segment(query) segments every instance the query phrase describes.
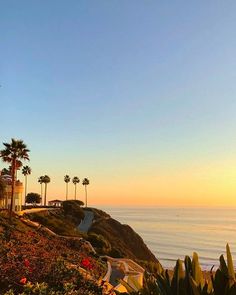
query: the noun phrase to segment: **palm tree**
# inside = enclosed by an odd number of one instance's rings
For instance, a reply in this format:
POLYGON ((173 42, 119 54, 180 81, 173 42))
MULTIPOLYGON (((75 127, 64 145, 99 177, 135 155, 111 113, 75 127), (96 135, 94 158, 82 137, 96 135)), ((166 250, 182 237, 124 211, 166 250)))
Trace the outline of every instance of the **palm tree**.
POLYGON ((80 181, 80 179, 76 176, 72 178, 74 179, 72 181, 75 186, 75 201, 76 199, 76 191, 77 185, 80 181))
POLYGON ((44 206, 46 206, 46 202, 47 188, 47 184, 50 183, 51 180, 49 176, 48 175, 44 175, 46 176, 43 176, 43 182, 45 185, 45 189, 44 202, 44 206))
POLYGON ((26 203, 27 188, 27 176, 31 174, 31 168, 28 166, 23 166, 22 171, 22 173, 25 177, 25 205, 26 203))
POLYGON ((15 179, 17 167, 19 167, 19 162, 21 162, 21 160, 29 160, 29 151, 27 148, 26 144, 21 140, 11 139, 11 143, 3 143, 5 149, 1 150, 0 152, 0 156, 4 162, 6 162, 11 163, 12 171, 12 179, 11 183, 12 183, 11 195, 11 199, 9 215, 9 219, 11 220, 13 207, 14 194, 15 190, 15 179))
MULTIPOLYGON (((17 171, 21 169, 20 168, 22 167, 22 162, 20 160, 16 160, 15 176, 16 181, 17 179, 17 171)), ((12 173, 12 167, 10 164, 9 168, 10 176, 12 173)))
POLYGON ((66 201, 68 198, 68 183, 70 182, 70 178, 69 175, 65 175, 64 178, 64 180, 66 184, 66 201))
POLYGON ((87 208, 87 185, 89 185, 89 181, 88 178, 84 178, 82 183, 85 187, 85 205, 87 208))
POLYGON ((41 206, 42 204, 43 195, 42 197, 43 194, 42 191, 44 181, 43 180, 44 176, 40 176, 38 179, 38 183, 40 183, 41 187, 41 206))

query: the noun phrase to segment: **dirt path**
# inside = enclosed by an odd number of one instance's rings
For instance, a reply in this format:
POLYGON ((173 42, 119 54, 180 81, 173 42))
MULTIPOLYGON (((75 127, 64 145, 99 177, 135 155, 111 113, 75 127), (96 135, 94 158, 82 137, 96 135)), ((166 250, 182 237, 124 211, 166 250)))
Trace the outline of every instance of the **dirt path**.
POLYGON ((83 219, 78 227, 81 232, 87 233, 92 224, 94 217, 94 213, 91 211, 84 210, 85 215, 84 219, 83 219))
POLYGON ((61 209, 59 208, 32 208, 30 209, 26 209, 18 212, 16 213, 20 216, 24 216, 22 215, 27 214, 34 213, 44 211, 53 211, 61 209))

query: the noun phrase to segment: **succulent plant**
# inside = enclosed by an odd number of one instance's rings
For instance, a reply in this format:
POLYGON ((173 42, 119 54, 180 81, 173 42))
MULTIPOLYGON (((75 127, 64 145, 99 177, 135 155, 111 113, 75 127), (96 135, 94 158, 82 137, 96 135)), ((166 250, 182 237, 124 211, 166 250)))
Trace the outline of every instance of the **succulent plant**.
POLYGON ((149 275, 146 281, 145 287, 137 293, 132 287, 125 284, 129 293, 128 294, 145 295, 149 294, 156 295, 236 295, 236 281, 235 274, 231 252, 228 244, 227 243, 226 248, 227 264, 222 254, 219 259, 220 265, 214 274, 213 271, 213 266, 211 270, 211 280, 205 280, 199 262, 198 255, 194 251, 192 259, 188 256, 186 256, 184 262, 178 259, 174 270, 173 277, 170 279, 168 271, 163 269, 163 268, 160 264, 156 275, 149 275))

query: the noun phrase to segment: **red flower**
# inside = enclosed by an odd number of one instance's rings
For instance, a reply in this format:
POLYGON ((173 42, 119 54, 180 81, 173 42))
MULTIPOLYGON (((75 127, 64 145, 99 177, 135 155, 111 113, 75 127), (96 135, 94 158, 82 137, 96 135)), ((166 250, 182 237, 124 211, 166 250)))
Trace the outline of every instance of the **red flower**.
POLYGON ((24 276, 20 281, 21 284, 26 284, 27 280, 24 276))
POLYGON ((27 267, 27 269, 30 265, 30 263, 28 259, 25 259, 24 262, 25 267, 27 267))
POLYGON ((82 263, 82 266, 86 268, 90 268, 91 264, 89 259, 88 258, 84 258, 81 263, 82 263))

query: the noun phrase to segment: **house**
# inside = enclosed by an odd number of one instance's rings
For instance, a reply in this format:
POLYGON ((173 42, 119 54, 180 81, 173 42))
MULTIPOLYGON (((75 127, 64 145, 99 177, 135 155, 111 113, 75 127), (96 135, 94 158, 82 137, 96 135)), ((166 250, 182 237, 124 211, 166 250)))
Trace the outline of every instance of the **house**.
MULTIPOLYGON (((4 209, 8 209, 10 208, 11 200, 12 184, 12 180, 11 176, 6 174, 7 175, 2 175, 0 176, 1 180, 5 183, 6 187, 5 188, 4 195, 0 200, 0 208, 4 209)), ((22 196, 24 188, 22 183, 18 180, 15 181, 15 186, 13 200, 13 211, 21 211, 22 203, 22 196)))
POLYGON ((48 206, 61 207, 63 202, 64 201, 58 200, 57 199, 55 200, 48 201, 48 206))

